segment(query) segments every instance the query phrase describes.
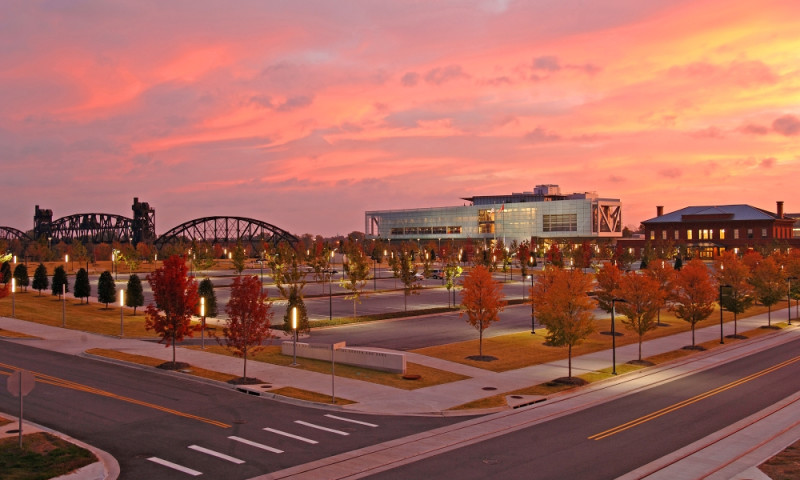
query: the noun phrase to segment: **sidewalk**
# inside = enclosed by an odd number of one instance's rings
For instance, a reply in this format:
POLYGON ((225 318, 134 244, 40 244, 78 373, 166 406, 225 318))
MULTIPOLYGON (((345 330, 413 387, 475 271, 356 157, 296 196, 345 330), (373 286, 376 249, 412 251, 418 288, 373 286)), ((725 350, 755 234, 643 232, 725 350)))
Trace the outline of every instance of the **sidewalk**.
MULTIPOLYGON (((509 391, 549 381, 566 375, 567 359, 500 373, 406 352, 408 361, 469 376, 466 380, 409 391, 341 377, 336 378, 336 396, 358 402, 352 405, 328 408, 371 413, 404 415, 427 414, 445 415, 457 413, 446 409, 493 394, 483 388, 492 386, 499 392, 509 391)), ((723 349, 717 349, 662 366, 645 369, 592 385, 574 392, 556 396, 537 408, 520 410, 553 413, 553 409, 570 410, 576 408, 575 403, 586 406, 673 379, 716 364, 723 359, 736 358, 798 337, 800 329, 793 327, 772 334, 733 344, 723 349)), ((90 348, 105 348, 167 360, 172 360, 172 349, 154 342, 97 335, 0 317, 0 328, 37 336, 41 339, 10 340, 36 347, 78 356, 90 348)), ((330 387, 330 375, 256 362, 248 362, 248 375, 268 381, 276 389, 286 385, 327 394, 330 387)), ((238 375, 242 373, 242 359, 179 348, 176 359, 198 367, 238 375)), ((643 353, 647 356, 677 350, 691 342, 690 332, 643 342, 643 353)), ((593 371, 610 367, 612 351, 607 350, 572 358, 574 372, 593 371)), ((638 358, 638 345, 632 344, 616 348, 617 365, 638 358)), ((719 339, 719 326, 696 330, 696 343, 719 339)), ((744 331, 766 325, 765 314, 739 321, 739 330, 744 331)), ((781 449, 800 437, 800 432, 782 432, 781 449)), ((774 426, 758 433, 759 440, 775 437, 774 426)), ((501 419, 518 409, 497 414, 501 419)), ((725 324, 725 332, 730 333, 733 325, 725 324)), ((783 318, 779 309, 773 316, 783 318)))

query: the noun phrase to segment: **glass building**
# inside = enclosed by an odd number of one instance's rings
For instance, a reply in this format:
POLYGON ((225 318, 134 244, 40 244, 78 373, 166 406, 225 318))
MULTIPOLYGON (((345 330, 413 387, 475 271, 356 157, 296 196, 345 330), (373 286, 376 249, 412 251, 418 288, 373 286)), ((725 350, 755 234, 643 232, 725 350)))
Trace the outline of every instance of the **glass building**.
POLYGON ((537 185, 532 192, 462 198, 470 203, 462 206, 373 211, 365 211, 365 230, 367 237, 396 240, 501 240, 505 243, 554 239, 572 241, 622 237, 621 203, 619 199, 599 198, 595 192, 561 194, 558 185, 537 185))

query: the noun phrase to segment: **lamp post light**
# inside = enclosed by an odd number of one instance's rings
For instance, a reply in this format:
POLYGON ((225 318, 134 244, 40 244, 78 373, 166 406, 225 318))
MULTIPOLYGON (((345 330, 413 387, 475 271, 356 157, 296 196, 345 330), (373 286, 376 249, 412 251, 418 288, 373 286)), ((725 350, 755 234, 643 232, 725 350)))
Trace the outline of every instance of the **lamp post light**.
POLYGON ((11 293, 12 295, 12 318, 15 318, 15 281, 16 279, 12 277, 11 293))
POLYGON ((787 296, 788 318, 788 325, 792 325, 791 320, 791 283, 793 280, 797 280, 797 277, 793 276, 789 276, 788 278, 787 276, 788 286, 787 296))
POLYGON ((65 254, 65 259, 64 261, 66 267, 69 263, 69 255, 67 254, 65 254))
POLYGON ((120 313, 120 336, 121 338, 124 334, 123 311, 124 301, 124 295, 125 291, 121 289, 119 293, 120 293, 119 297, 120 313))
POLYGON ((205 297, 200 298, 201 303, 200 304, 201 326, 201 349, 205 350, 204 349, 204 333, 206 328, 205 319, 205 297))
POLYGON ((298 332, 297 327, 298 327, 297 320, 297 306, 292 307, 292 311, 291 324, 293 332, 293 362, 290 366, 297 366, 296 357, 296 349, 298 332))

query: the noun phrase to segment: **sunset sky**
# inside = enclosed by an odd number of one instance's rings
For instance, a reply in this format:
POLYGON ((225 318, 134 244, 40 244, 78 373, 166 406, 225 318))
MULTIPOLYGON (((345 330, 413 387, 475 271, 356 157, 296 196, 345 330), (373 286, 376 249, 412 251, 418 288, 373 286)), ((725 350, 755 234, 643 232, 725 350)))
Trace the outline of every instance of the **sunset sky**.
POLYGON ((246 216, 269 222, 292 232, 331 235, 364 230, 364 210, 461 205, 463 196, 531 191, 536 184, 559 184, 564 192, 591 191, 623 201, 623 223, 634 227, 655 215, 656 204, 670 211, 689 205, 746 203, 775 212, 775 200, 785 200, 787 212, 800 212, 800 1, 672 0, 391 1, 387 0, 225 1, 186 0, 74 1, 8 0, 0 5, 0 160, 3 191, 1 225, 26 230, 33 228, 34 205, 53 210, 54 218, 95 211, 130 216, 133 196, 155 208, 158 235, 186 220, 213 215, 246 216))

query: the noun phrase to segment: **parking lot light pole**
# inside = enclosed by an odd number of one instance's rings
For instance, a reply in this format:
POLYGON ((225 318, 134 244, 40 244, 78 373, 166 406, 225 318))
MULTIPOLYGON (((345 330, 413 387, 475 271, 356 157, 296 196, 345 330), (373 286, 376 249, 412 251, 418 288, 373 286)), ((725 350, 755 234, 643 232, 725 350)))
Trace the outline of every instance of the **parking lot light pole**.
POLYGON ((719 297, 720 319, 720 344, 724 344, 723 325, 723 307, 722 300, 723 288, 727 288, 731 285, 721 284, 719 286, 719 297))
POLYGON ((612 375, 617 375, 616 368, 616 343, 615 320, 615 302, 626 302, 626 300, 620 298, 616 298, 612 297, 611 323, 612 349, 612 375))
POLYGON ((793 280, 797 280, 797 277, 793 276, 789 276, 788 278, 787 276, 788 286, 787 296, 788 318, 788 325, 792 325, 791 320, 791 285, 793 280))
POLYGON ((297 366, 296 357, 296 353, 297 337, 298 333, 297 328, 298 327, 297 320, 297 308, 296 306, 292 308, 292 322, 291 324, 293 332, 293 362, 290 366, 297 366))
POLYGON ((124 333, 123 313, 124 299, 124 293, 125 291, 121 289, 120 292, 119 298, 120 306, 120 337, 123 337, 124 333))
POLYGON ((205 350, 204 349, 204 334, 206 325, 205 320, 205 297, 200 297, 200 304, 201 326, 201 349, 205 350))

